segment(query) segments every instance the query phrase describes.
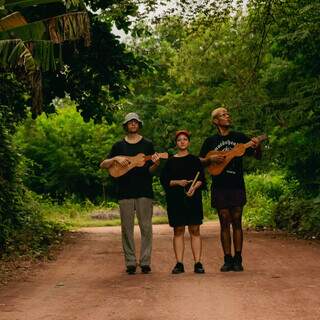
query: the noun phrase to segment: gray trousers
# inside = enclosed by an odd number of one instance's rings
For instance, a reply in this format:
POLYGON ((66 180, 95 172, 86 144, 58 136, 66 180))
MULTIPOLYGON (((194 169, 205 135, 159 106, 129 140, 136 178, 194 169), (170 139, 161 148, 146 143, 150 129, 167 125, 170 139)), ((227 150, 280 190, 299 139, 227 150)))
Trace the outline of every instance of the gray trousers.
POLYGON ((141 265, 150 265, 151 261, 152 241, 152 224, 153 206, 153 202, 151 198, 141 197, 143 198, 131 199, 123 199, 119 201, 121 222, 122 242, 126 266, 138 265, 135 252, 134 231, 134 222, 135 214, 137 215, 141 236, 140 256, 139 263, 141 265))

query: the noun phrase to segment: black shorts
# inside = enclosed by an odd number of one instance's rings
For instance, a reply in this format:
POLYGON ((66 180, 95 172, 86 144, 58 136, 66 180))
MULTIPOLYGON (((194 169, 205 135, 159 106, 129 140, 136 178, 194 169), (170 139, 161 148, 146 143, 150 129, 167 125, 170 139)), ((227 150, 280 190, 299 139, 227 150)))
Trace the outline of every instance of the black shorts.
POLYGON ((245 189, 213 189, 211 193, 211 206, 214 208, 218 209, 222 209, 234 207, 243 207, 246 203, 246 194, 245 189))

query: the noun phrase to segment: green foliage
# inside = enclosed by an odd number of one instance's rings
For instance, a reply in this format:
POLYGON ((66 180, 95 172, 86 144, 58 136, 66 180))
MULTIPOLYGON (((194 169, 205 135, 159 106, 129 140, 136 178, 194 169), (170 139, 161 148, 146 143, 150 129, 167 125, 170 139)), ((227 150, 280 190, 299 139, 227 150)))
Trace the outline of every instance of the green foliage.
MULTIPOLYGON (((265 144, 263 160, 258 163, 245 159, 245 168, 252 173, 257 167, 261 173, 279 169, 284 171, 288 180, 297 182, 286 182, 283 177, 276 174, 268 183, 249 181, 249 185, 254 186, 253 192, 249 190, 251 201, 247 207, 247 220, 250 225, 276 226, 273 214, 280 195, 290 195, 292 187, 304 191, 306 199, 311 196, 316 197, 319 193, 320 162, 319 129, 320 118, 319 91, 319 17, 316 13, 320 7, 317 1, 262 1, 258 0, 249 2, 247 15, 236 9, 231 16, 222 10, 220 15, 211 7, 206 19, 200 14, 188 19, 177 17, 166 17, 152 29, 140 27, 140 38, 132 43, 131 48, 135 53, 143 56, 149 65, 149 69, 131 83, 131 94, 121 101, 124 107, 121 113, 138 109, 146 123, 145 132, 160 148, 174 152, 173 133, 180 128, 186 128, 192 131, 191 152, 197 154, 204 139, 215 131, 210 124, 210 111, 218 105, 226 105, 231 112, 235 129, 252 136, 266 133, 270 139, 265 144), (285 189, 282 185, 289 185, 289 190, 285 189), (153 128, 161 128, 160 132, 153 128)), ((226 0, 225 8, 231 9, 226 0)), ((314 215, 319 215, 316 209, 314 215)))
POLYGON ((1 257, 3 254, 13 256, 30 255, 37 257, 45 255, 52 245, 60 242, 64 233, 68 229, 63 224, 50 221, 47 221, 39 212, 27 211, 28 210, 24 209, 24 214, 28 215, 19 221, 20 225, 14 225, 14 227, 7 232, 4 246, 1 251, 1 257))
POLYGON ((103 219, 94 219, 90 216, 93 212, 102 211, 104 212, 113 209, 118 208, 118 204, 109 201, 107 202, 102 202, 98 205, 94 204, 87 199, 85 202, 80 202, 70 198, 65 200, 63 203, 59 203, 47 197, 28 191, 28 195, 32 202, 32 207, 43 215, 47 221, 51 223, 65 226, 68 230, 73 229, 92 226, 93 227, 113 225, 120 225, 120 218, 107 220, 103 219))
POLYGON ((293 194, 286 197, 284 197, 280 200, 275 209, 275 220, 277 228, 288 230, 293 233, 297 234, 304 237, 313 238, 320 238, 320 203, 319 198, 315 198, 307 199, 300 195, 293 194))
POLYGON ((265 89, 268 96, 268 102, 263 106, 271 112, 268 119, 271 135, 271 142, 273 146, 274 158, 278 165, 285 168, 300 182, 302 188, 316 197, 320 189, 320 171, 319 138, 320 128, 319 124, 320 114, 319 76, 320 72, 319 55, 320 48, 319 43, 319 34, 316 30, 320 28, 320 19, 316 13, 319 8, 319 1, 299 1, 289 0, 282 2, 281 6, 274 4, 272 9, 275 22, 270 25, 269 53, 266 57, 264 66, 261 70, 261 84, 265 89))
MULTIPOLYGON (((153 140, 159 151, 174 152, 173 134, 179 127, 191 130, 191 152, 196 155, 204 139, 215 132, 210 123, 210 111, 217 106, 226 105, 231 111, 235 130, 243 131, 250 136, 267 133, 270 139, 265 145, 263 160, 259 163, 246 160, 245 166, 250 173, 259 168, 259 175, 247 175, 248 203, 244 214, 248 225, 286 228, 299 234, 318 235, 319 206, 316 200, 320 190, 320 144, 318 137, 320 133, 319 74, 320 70, 319 1, 294 0, 276 1, 253 0, 249 2, 245 13, 231 0, 193 2, 184 1, 179 4, 174 16, 167 15, 150 26, 139 22, 133 32, 135 36, 129 46, 120 43, 111 30, 113 25, 127 32, 131 27, 131 17, 139 17, 138 8, 141 2, 151 9, 155 4, 152 0, 131 1, 89 0, 85 2, 96 14, 91 14, 92 48, 85 48, 82 43, 68 44, 53 54, 63 55, 65 65, 61 72, 43 75, 45 111, 53 113, 56 108, 51 99, 69 94, 86 123, 77 116, 74 107, 64 109, 58 106, 58 114, 40 118, 35 124, 29 119, 15 139, 24 155, 21 159, 10 141, 16 123, 26 116, 26 110, 31 101, 29 91, 10 74, 1 75, 3 93, 0 98, 0 125, 1 187, 0 198, 5 209, 1 214, 2 244, 12 231, 20 228, 19 215, 23 215, 21 179, 34 190, 42 194, 49 194, 61 201, 67 196, 76 200, 88 197, 92 200, 98 195, 109 198, 113 192, 105 187, 112 185, 104 173, 98 171, 98 164, 122 134, 121 126, 96 126, 88 120, 119 123, 127 111, 139 111, 144 121, 143 135, 153 140), (21 166, 16 167, 20 158, 21 166)), ((61 3, 42 6, 24 8, 23 14, 31 22, 47 19, 48 14, 60 15, 66 11, 61 3)), ((164 201, 164 195, 155 177, 155 193, 159 203, 164 201)), ((205 213, 210 212, 208 195, 204 199, 205 213)), ((50 51, 39 49, 39 60, 50 51)))
MULTIPOLYGON (((68 44, 67 48, 57 46, 53 47, 46 42, 34 42, 24 46, 13 41, 0 45, 2 72, 4 67, 15 67, 19 78, 10 73, 1 73, 0 120, 0 252, 19 250, 27 250, 27 246, 19 249, 19 243, 31 241, 29 248, 37 251, 37 244, 42 247, 60 233, 55 224, 47 224, 40 214, 26 208, 25 190, 22 185, 22 181, 38 180, 40 184, 34 187, 41 192, 50 190, 60 197, 74 193, 73 187, 83 188, 80 198, 94 193, 96 196, 98 186, 102 191, 101 180, 102 173, 98 173, 98 164, 109 148, 108 142, 104 143, 103 129, 95 130, 92 126, 83 131, 78 130, 79 138, 73 140, 78 145, 74 149, 70 148, 74 154, 70 154, 68 148, 60 148, 64 143, 63 138, 53 136, 62 132, 57 128, 53 134, 47 133, 45 124, 39 131, 28 119, 29 129, 25 128, 26 132, 40 135, 45 132, 50 137, 51 147, 55 147, 57 151, 51 149, 48 157, 39 163, 18 154, 12 143, 12 135, 15 130, 15 125, 25 118, 32 101, 37 101, 34 113, 38 112, 41 101, 41 84, 45 88, 44 107, 45 112, 54 112, 52 101, 56 96, 63 97, 69 91, 73 98, 79 101, 78 107, 86 121, 93 117, 98 121, 104 118, 112 119, 112 112, 115 108, 114 99, 127 91, 124 80, 124 75, 130 75, 136 61, 132 54, 125 54, 125 48, 111 32, 111 28, 115 20, 118 28, 128 29, 130 22, 129 15, 136 15, 137 4, 132 1, 99 1, 93 0, 86 3, 95 10, 105 9, 104 18, 100 20, 96 16, 92 32, 94 36, 92 49, 88 50, 81 44, 68 44), (44 71, 55 68, 63 55, 67 59, 65 66, 54 74, 43 73, 43 83, 39 71, 31 78, 20 77, 23 64, 30 71, 36 62, 44 71), (87 139, 89 135, 93 145, 82 145, 81 137, 87 139), (61 176, 65 180, 69 177, 71 181, 59 186, 61 176), (47 173, 42 179, 38 174, 41 170, 47 173), (79 53, 76 58, 71 58, 75 51, 79 53), (35 88, 30 94, 30 83, 35 88), (49 167, 49 174, 43 164, 49 167), (63 170, 67 172, 68 177, 64 175, 63 170), (116 10, 121 7, 127 10, 116 10), (53 190, 54 186, 58 186, 57 190, 53 190), (81 171, 80 178, 76 176, 81 171), (55 160, 56 166, 51 163, 55 160), (90 191, 92 185, 94 190, 90 191)), ((83 2, 75 0, 65 1, 35 0, 33 1, 1 2, 0 13, 1 19, 15 10, 20 10, 19 18, 25 17, 31 25, 13 30, 25 39, 49 37, 56 43, 82 35, 87 40, 89 35, 83 16, 71 13, 62 17, 66 12, 84 8, 83 2), (51 27, 47 28, 48 17, 60 16, 51 27), (68 26, 68 29, 62 31, 62 26, 68 26)), ((29 150, 25 145, 21 134, 21 146, 29 150)), ((45 146, 36 146, 45 154, 45 146)), ((151 1, 140 1, 150 6, 151 1)))
POLYGON ((166 202, 164 189, 163 188, 160 182, 160 181, 159 177, 155 176, 153 178, 153 184, 154 198, 157 203, 164 207, 166 206, 166 202))
POLYGON ((272 171, 268 173, 258 174, 250 174, 245 176, 245 180, 247 193, 247 203, 244 210, 244 218, 245 224, 251 227, 261 228, 262 227, 276 227, 275 217, 277 204, 281 198, 293 194, 299 185, 295 180, 290 181, 283 172, 272 171))
POLYGON ((19 175, 16 171, 17 163, 18 159, 17 154, 13 148, 11 140, 12 136, 8 134, 8 130, 2 126, 0 129, 0 159, 1 163, 0 174, 0 257, 5 254, 12 255, 18 255, 31 254, 36 256, 45 253, 51 244, 59 239, 64 229, 62 225, 56 223, 52 223, 45 220, 40 213, 29 206, 30 204, 25 194, 25 191, 18 179, 19 175))
POLYGON ((211 207, 211 192, 208 190, 202 192, 202 197, 203 209, 204 217, 208 219, 216 219, 218 218, 217 211, 211 207))
POLYGON ((122 129, 113 125, 94 125, 93 121, 85 122, 73 106, 66 99, 56 113, 49 116, 42 115, 34 121, 30 119, 24 125, 20 127, 15 137, 15 142, 19 147, 25 158, 22 166, 25 173, 23 179, 26 186, 39 194, 47 195, 62 202, 65 198, 74 197, 81 201, 88 198, 92 201, 103 197, 103 187, 110 179, 104 171, 99 170, 99 164, 106 156, 122 129))

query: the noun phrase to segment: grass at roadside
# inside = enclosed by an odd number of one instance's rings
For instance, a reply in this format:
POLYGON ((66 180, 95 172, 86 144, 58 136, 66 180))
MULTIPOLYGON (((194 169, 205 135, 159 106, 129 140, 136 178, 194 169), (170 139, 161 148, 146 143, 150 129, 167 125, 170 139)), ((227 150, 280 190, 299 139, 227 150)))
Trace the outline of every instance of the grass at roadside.
MULTIPOLYGON (((102 205, 97 206, 88 201, 81 204, 69 201, 59 205, 43 199, 37 202, 38 208, 46 220, 61 223, 71 230, 77 229, 83 227, 94 227, 113 226, 117 226, 121 224, 117 204, 112 202, 103 203, 102 205)), ((166 215, 161 215, 155 214, 152 220, 154 224, 164 224, 168 222, 166 215)), ((154 209, 156 211, 158 207, 154 209)))

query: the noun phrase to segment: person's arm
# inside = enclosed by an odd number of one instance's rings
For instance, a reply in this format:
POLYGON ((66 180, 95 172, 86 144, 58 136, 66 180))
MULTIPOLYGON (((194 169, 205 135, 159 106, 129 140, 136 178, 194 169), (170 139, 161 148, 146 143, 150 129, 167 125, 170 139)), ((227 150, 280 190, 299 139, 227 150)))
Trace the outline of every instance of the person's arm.
POLYGON ((188 197, 192 197, 193 196, 195 191, 202 186, 202 181, 198 181, 193 185, 195 186, 191 186, 186 194, 188 197))
POLYGON ((169 185, 170 187, 179 186, 183 187, 187 186, 191 181, 192 183, 192 180, 189 180, 183 179, 181 180, 170 180, 169 185))
POLYGON ((120 165, 124 167, 128 165, 130 162, 130 160, 125 156, 120 154, 123 152, 121 148, 118 146, 120 145, 119 142, 113 145, 110 152, 106 157, 107 158, 100 163, 100 168, 103 169, 108 169, 116 162, 120 165))
POLYGON ((206 180, 204 172, 204 169, 199 158, 195 158, 194 167, 195 167, 197 171, 197 176, 196 174, 197 179, 195 183, 192 186, 192 183, 190 187, 186 194, 187 196, 192 197, 197 189, 199 188, 203 189, 206 188, 206 180))
POLYGON ((255 138, 252 138, 251 140, 253 144, 252 148, 254 149, 253 154, 254 157, 258 160, 260 160, 262 158, 262 154, 261 145, 259 139, 255 138))
POLYGON ((252 156, 259 160, 262 158, 262 154, 260 140, 255 137, 250 139, 245 135, 243 135, 243 143, 251 142, 252 143, 251 147, 246 150, 246 155, 248 156, 252 156))
POLYGON ((211 147, 209 138, 207 138, 204 142, 202 146, 200 151, 199 158, 201 162, 202 166, 204 166, 205 167, 215 163, 219 163, 223 162, 225 157, 219 154, 208 156, 207 155, 212 149, 211 147))
POLYGON ((103 160, 100 164, 100 168, 102 169, 106 169, 110 168, 113 164, 115 160, 113 159, 115 158, 110 158, 112 159, 107 159, 103 160))
POLYGON ((151 159, 153 163, 149 168, 149 171, 152 175, 155 172, 160 164, 160 158, 158 154, 159 153, 154 153, 151 158, 151 159))
POLYGON ((122 166, 124 167, 130 164, 130 162, 128 158, 124 156, 117 156, 103 160, 100 164, 100 168, 103 169, 107 169, 109 168, 116 162, 122 166))
POLYGON ((207 157, 203 158, 201 157, 199 158, 201 162, 204 167, 209 166, 209 165, 217 163, 218 164, 223 162, 225 158, 225 156, 223 155, 218 154, 214 155, 211 155, 207 157))

